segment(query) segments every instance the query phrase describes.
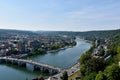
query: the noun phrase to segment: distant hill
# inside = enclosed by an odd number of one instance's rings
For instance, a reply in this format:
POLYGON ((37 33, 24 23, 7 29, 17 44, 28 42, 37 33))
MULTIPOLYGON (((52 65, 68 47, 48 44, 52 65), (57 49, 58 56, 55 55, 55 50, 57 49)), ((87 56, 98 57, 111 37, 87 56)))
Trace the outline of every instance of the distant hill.
POLYGON ((16 30, 4 29, 0 29, 0 35, 3 34, 9 34, 16 35, 14 34, 25 35, 35 35, 37 34, 31 31, 26 31, 20 30, 16 30))
POLYGON ((116 29, 118 30, 110 30, 96 31, 91 31, 83 32, 79 32, 79 35, 83 37, 92 38, 98 38, 102 39, 107 38, 111 38, 117 34, 120 34, 120 29, 116 29))
POLYGON ((90 38, 102 38, 100 39, 105 38, 112 38, 114 35, 119 34, 120 34, 120 29, 114 30, 109 30, 97 31, 93 31, 79 32, 65 31, 30 31, 16 30, 4 29, 0 29, 0 34, 13 34, 28 35, 66 35, 79 36, 83 37, 87 38, 85 37, 90 38))
POLYGON ((36 33, 41 34, 54 35, 73 35, 85 37, 89 37, 102 38, 109 38, 114 35, 120 33, 120 29, 116 29, 118 30, 107 30, 97 31, 93 31, 79 32, 65 31, 36 31, 36 33))

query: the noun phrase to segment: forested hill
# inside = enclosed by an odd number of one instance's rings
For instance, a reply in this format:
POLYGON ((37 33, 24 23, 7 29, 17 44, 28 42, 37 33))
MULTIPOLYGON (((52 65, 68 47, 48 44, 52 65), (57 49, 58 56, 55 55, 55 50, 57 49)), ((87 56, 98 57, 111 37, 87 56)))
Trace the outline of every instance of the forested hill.
POLYGON ((116 30, 110 30, 96 31, 92 31, 80 32, 66 31, 31 31, 17 30, 4 29, 0 29, 0 34, 15 34, 30 35, 37 35, 35 34, 44 35, 67 35, 78 36, 90 38, 110 38, 117 34, 120 34, 120 29, 116 30))
POLYGON ((116 29, 118 30, 109 30, 97 31, 93 31, 83 32, 79 32, 79 35, 83 37, 92 38, 101 38, 102 39, 107 38, 111 38, 118 34, 120 34, 120 29, 116 29))
POLYGON ((80 58, 80 64, 81 64, 80 66, 81 80, 120 80, 120 30, 110 30, 108 31, 96 31, 84 32, 80 34, 81 36, 86 37, 90 40, 92 39, 93 41, 93 39, 96 40, 92 42, 94 42, 93 45, 90 50, 89 50, 83 54, 82 55, 80 58))
POLYGON ((93 41, 93 45, 90 50, 81 55, 80 60, 80 69, 81 79, 79 80, 120 80, 120 29, 116 30, 96 31, 78 32, 64 31, 38 31, 34 32, 30 31, 12 30, 8 30, 0 29, 0 36, 7 36, 1 34, 10 34, 14 35, 18 34, 23 35, 55 35, 62 35, 75 36, 84 37, 86 39, 91 40, 93 41))
POLYGON ((13 35, 17 34, 22 35, 35 35, 37 34, 31 31, 18 30, 14 30, 6 29, 0 29, 0 35, 4 34, 11 35, 9 34, 13 35))
POLYGON ((94 38, 100 39, 98 38, 103 39, 108 38, 106 39, 110 38, 109 39, 116 35, 116 34, 120 34, 120 29, 116 29, 118 30, 107 30, 97 31, 93 31, 79 32, 65 31, 36 31, 36 33, 44 35, 44 34, 49 35, 63 35, 76 36, 80 36, 86 38, 92 38, 96 39, 94 38))

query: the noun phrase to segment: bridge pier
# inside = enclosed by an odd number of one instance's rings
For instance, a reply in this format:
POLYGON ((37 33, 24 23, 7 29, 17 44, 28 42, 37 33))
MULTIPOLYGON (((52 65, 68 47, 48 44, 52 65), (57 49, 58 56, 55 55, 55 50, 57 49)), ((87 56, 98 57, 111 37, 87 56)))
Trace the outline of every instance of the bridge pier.
POLYGON ((13 61, 14 62, 11 64, 16 65, 18 66, 18 62, 17 61, 13 61))
POLYGON ((26 64, 26 68, 29 70, 34 71, 34 65, 27 63, 26 64))
POLYGON ((41 68, 39 66, 35 65, 34 66, 34 71, 41 71, 41 68))
POLYGON ((0 59, 0 63, 5 63, 5 60, 4 59, 0 59))
POLYGON ((26 63, 22 62, 18 62, 18 66, 25 67, 26 67, 26 63))
POLYGON ((10 60, 6 60, 7 65, 8 64, 12 64, 12 63, 10 60))
POLYGON ((6 63, 11 64, 23 67, 28 68, 26 67, 31 67, 32 70, 37 71, 38 71, 50 74, 51 75, 53 75, 58 73, 62 70, 61 69, 56 67, 45 64, 40 63, 32 61, 32 60, 19 59, 6 57, 0 57, 0 63, 4 63, 8 64, 6 63))
POLYGON ((51 69, 45 68, 44 69, 44 73, 46 73, 51 74, 49 70, 51 69))
POLYGON ((34 71, 41 71, 39 72, 47 73, 52 75, 56 73, 57 73, 57 71, 46 67, 39 66, 35 65, 34 67, 34 71))

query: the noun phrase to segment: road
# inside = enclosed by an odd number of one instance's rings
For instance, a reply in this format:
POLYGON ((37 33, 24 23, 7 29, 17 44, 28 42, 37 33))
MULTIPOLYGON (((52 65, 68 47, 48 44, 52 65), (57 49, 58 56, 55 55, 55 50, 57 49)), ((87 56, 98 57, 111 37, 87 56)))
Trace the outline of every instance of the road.
POLYGON ((65 70, 66 72, 67 70, 68 76, 74 75, 73 74, 80 70, 80 66, 79 68, 80 64, 78 63, 76 64, 70 68, 68 69, 63 70, 58 74, 55 75, 49 78, 53 78, 51 79, 47 79, 50 80, 61 80, 61 78, 60 78, 65 70))

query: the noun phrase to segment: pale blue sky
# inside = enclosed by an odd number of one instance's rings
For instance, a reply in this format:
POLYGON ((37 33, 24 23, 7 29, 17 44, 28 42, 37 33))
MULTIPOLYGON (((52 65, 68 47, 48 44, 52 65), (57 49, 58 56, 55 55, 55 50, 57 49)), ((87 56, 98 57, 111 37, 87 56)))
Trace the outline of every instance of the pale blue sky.
POLYGON ((0 29, 10 29, 29 30, 48 30, 67 31, 80 31, 99 30, 105 30, 116 29, 120 28, 120 0, 0 0, 0 29))

